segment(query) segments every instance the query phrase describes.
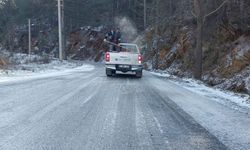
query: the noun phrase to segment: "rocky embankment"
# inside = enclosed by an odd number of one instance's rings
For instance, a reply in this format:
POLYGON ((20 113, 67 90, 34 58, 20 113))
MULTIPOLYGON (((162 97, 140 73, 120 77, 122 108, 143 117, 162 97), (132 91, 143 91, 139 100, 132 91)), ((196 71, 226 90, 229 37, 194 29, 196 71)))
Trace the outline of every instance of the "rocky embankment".
POLYGON ((108 31, 103 27, 83 27, 81 28, 76 30, 70 33, 69 42, 68 40, 66 49, 67 55, 70 59, 83 60, 88 60, 93 61, 93 60, 97 62, 102 60, 104 52, 108 49, 108 47, 103 41, 104 37, 105 39, 105 33, 108 31))
POLYGON ((249 94, 250 94, 250 36, 242 36, 234 42, 232 44, 229 49, 230 49, 229 53, 220 59, 220 65, 218 66, 208 74, 204 75, 204 80, 208 83, 217 87, 238 92, 245 92, 249 94))
MULTIPOLYGON (((203 58, 203 81, 210 85, 223 89, 242 93, 246 93, 250 94, 250 36, 242 35, 235 40, 231 42, 227 42, 221 46, 215 45, 209 46, 205 42, 203 50, 204 55, 203 58)), ((183 28, 176 33, 174 33, 178 36, 171 37, 167 37, 163 44, 159 44, 160 49, 159 54, 159 69, 180 77, 192 77, 192 67, 195 62, 193 48, 194 50, 194 38, 192 29, 183 28)), ((146 61, 145 66, 148 69, 154 69, 155 54, 152 50, 145 53, 144 56, 146 61), (153 57, 149 57, 152 55, 153 57)), ((144 37, 148 38, 150 33, 144 37)), ((149 38, 149 40, 153 40, 149 38)))

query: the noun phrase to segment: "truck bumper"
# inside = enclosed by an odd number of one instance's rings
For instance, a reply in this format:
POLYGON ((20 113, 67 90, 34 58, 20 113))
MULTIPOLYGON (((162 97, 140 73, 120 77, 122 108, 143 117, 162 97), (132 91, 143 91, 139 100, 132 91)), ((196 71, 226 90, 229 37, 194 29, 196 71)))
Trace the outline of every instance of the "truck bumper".
POLYGON ((134 72, 141 71, 143 69, 142 65, 126 65, 120 64, 122 65, 118 64, 107 64, 104 66, 108 69, 111 69, 112 70, 124 72, 124 73, 129 72, 134 72))

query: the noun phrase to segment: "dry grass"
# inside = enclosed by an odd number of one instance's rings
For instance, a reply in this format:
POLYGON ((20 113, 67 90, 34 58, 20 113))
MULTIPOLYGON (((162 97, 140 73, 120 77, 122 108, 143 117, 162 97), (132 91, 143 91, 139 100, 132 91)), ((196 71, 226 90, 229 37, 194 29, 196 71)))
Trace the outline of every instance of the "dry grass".
POLYGON ((0 57, 0 69, 5 69, 6 68, 8 64, 8 60, 5 58, 0 57))

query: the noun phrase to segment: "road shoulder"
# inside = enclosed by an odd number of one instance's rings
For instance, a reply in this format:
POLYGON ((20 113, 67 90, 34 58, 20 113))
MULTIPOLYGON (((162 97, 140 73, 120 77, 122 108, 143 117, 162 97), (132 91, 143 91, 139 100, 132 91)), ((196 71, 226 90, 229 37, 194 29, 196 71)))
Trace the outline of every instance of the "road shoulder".
POLYGON ((225 106, 202 95, 200 95, 184 88, 174 83, 164 79, 158 78, 148 73, 151 77, 148 82, 156 88, 161 96, 170 99, 180 107, 191 116, 200 124, 204 127, 211 133, 217 137, 220 141, 231 149, 248 149, 250 146, 250 130, 249 126, 250 122, 250 115, 246 112, 241 112, 231 108, 225 106))

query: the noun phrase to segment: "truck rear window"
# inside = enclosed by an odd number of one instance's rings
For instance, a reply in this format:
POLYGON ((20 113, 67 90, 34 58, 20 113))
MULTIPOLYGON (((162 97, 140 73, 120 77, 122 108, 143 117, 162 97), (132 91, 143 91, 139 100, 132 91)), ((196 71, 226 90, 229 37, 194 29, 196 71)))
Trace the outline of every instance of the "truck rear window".
POLYGON ((119 51, 122 52, 127 52, 134 53, 138 53, 139 52, 136 45, 120 45, 119 51))

